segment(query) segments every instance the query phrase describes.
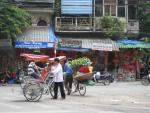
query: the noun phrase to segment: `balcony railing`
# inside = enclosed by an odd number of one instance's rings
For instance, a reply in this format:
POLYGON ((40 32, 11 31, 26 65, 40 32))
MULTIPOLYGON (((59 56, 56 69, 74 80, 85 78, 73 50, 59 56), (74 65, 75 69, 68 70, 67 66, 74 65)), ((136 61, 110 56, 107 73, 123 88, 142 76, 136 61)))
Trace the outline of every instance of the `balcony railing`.
POLYGON ((56 31, 59 31, 57 32, 62 31, 62 32, 65 31, 63 32, 68 31, 66 32, 73 31, 92 31, 93 29, 93 18, 81 17, 83 18, 78 17, 74 18, 70 17, 65 18, 67 17, 62 18, 64 17, 57 17, 56 20, 56 31))
MULTIPOLYGON (((55 27, 55 31, 58 32, 102 32, 103 29, 101 23, 101 17, 56 17, 55 27)), ((130 21, 128 24, 126 29, 125 27, 125 32, 126 30, 130 30, 132 33, 132 29, 135 33, 135 30, 139 31, 137 30, 139 30, 138 27, 139 29, 138 21, 134 21, 134 26, 135 24, 136 26, 136 30, 135 28, 135 25, 134 27, 130 25, 131 23, 130 21)))

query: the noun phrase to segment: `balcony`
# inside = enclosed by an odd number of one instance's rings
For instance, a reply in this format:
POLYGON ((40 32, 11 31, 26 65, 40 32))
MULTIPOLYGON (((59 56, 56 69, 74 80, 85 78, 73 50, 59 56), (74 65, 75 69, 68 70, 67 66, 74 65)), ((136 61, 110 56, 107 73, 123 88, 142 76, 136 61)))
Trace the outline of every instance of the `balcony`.
POLYGON ((55 22, 56 30, 55 28, 56 32, 78 32, 78 31, 82 32, 89 31, 93 31, 93 18, 83 17, 63 17, 65 18, 61 17, 56 17, 56 24, 55 22))
MULTIPOLYGON (((58 32, 65 32, 63 33, 72 32, 103 32, 103 28, 101 24, 101 17, 56 17, 55 26, 55 31, 58 32)), ((128 31, 127 30, 131 32, 138 32, 139 28, 139 26, 138 21, 134 20, 135 21, 131 21, 127 22, 128 24, 124 31, 128 31)), ((120 19, 122 18, 117 18, 120 19)))

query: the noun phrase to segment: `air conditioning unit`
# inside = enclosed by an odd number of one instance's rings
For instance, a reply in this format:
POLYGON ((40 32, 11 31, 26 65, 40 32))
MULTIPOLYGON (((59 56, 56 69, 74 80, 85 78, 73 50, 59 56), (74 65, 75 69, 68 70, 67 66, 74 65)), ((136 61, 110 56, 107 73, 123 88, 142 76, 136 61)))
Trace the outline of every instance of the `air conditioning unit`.
POLYGON ((137 21, 129 21, 128 24, 128 29, 127 27, 128 31, 129 31, 133 33, 138 33, 139 31, 139 22, 137 21))

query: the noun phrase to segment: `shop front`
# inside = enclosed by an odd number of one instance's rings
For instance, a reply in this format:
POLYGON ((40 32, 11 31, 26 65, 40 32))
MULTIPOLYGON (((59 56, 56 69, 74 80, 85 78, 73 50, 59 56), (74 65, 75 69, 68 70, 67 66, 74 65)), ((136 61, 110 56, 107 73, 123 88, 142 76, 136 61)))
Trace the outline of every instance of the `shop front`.
POLYGON ((141 42, 143 41, 131 40, 121 40, 117 41, 117 44, 120 49, 120 52, 115 52, 115 56, 113 60, 113 62, 115 66, 115 72, 117 76, 115 77, 119 79, 117 80, 133 80, 141 78, 140 73, 141 73, 140 71, 144 66, 144 61, 142 60, 144 57, 144 49, 146 49, 150 48, 150 44, 149 43, 141 42))
POLYGON ((64 55, 73 59, 79 58, 82 57, 86 57, 90 58, 90 59, 93 63, 97 63, 101 64, 101 68, 109 68, 109 70, 112 70, 110 65, 111 65, 112 60, 111 62, 112 56, 111 56, 115 51, 119 51, 119 49, 116 43, 110 39, 98 39, 94 38, 92 39, 88 39, 82 38, 84 39, 72 38, 62 38, 58 39, 57 55, 64 55))

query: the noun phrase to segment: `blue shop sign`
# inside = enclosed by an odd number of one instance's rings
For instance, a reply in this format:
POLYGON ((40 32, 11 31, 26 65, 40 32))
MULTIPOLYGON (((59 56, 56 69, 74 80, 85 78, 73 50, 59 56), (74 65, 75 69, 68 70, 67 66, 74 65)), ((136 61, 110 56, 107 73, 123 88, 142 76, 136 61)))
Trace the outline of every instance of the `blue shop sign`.
POLYGON ((34 48, 32 49, 37 48, 53 48, 54 44, 55 43, 49 42, 39 42, 25 41, 15 41, 15 48, 30 48, 30 49, 34 48))

